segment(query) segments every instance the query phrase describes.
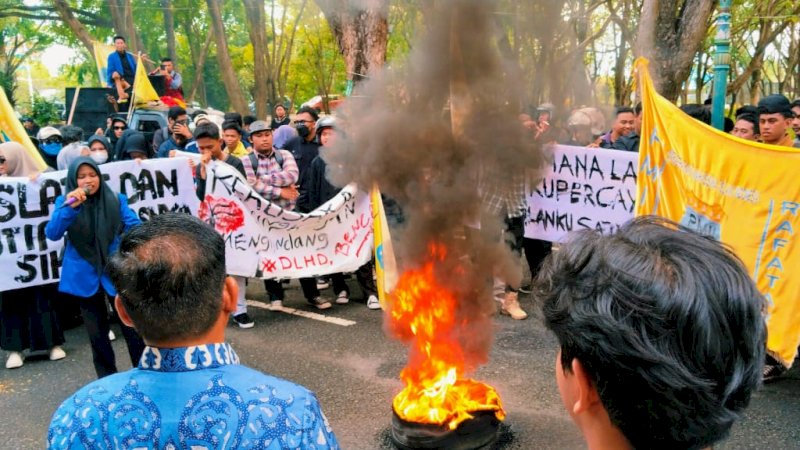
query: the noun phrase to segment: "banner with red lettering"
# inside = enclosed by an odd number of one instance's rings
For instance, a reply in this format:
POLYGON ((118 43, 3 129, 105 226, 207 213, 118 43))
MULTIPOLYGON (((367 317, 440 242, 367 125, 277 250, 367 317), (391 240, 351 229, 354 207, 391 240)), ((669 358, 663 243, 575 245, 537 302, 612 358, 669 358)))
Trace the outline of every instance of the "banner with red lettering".
POLYGON ((371 259, 373 248, 373 223, 368 194, 357 189, 355 184, 347 185, 333 198, 311 213, 305 214, 286 210, 260 196, 235 169, 225 163, 213 162, 209 166, 205 195, 199 211, 199 217, 216 228, 225 240, 227 272, 232 275, 261 278, 297 278, 354 271, 371 259))

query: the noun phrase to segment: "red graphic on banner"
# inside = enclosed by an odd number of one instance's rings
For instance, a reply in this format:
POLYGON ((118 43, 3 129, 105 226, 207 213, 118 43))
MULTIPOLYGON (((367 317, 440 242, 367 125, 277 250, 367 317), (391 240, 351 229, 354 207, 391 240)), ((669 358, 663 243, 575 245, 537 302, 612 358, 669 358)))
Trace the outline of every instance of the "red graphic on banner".
POLYGON ((276 262, 272 260, 266 259, 262 261, 262 271, 270 273, 274 272, 276 269, 276 262))
POLYGON ((199 218, 215 227, 216 230, 221 233, 230 233, 240 228, 244 225, 244 213, 240 207, 232 200, 225 198, 216 198, 208 194, 201 203, 198 213, 199 218))

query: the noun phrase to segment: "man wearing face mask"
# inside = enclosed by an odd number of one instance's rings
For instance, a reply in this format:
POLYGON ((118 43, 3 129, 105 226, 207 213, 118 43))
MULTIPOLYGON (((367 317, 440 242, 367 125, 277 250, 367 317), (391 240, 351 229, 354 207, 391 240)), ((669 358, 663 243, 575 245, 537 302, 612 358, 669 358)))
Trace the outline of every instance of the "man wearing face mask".
POLYGON ((99 165, 107 162, 109 157, 110 148, 111 148, 107 138, 101 135, 93 135, 88 140, 87 144, 90 149, 89 157, 99 165))
MULTIPOLYGON (((299 136, 290 139, 285 145, 284 149, 289 150, 294 157, 298 167, 299 173, 299 179, 302 180, 305 173, 311 163, 319 154, 319 144, 316 139, 316 133, 315 124, 319 117, 317 111, 309 107, 300 108, 295 116, 294 124, 299 136)), ((298 190, 302 193, 303 186, 300 186, 298 190)))
POLYGON ((59 130, 51 126, 46 126, 39 131, 37 138, 39 142, 38 149, 45 162, 49 167, 53 168, 57 167, 57 156, 63 146, 63 139, 59 130))

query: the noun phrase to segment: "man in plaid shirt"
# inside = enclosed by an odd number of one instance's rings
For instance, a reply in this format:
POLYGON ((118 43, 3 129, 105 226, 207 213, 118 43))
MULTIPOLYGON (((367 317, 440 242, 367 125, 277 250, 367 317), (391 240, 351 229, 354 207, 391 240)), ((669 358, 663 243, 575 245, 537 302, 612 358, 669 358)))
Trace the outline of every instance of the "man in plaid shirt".
MULTIPOLYGON (((521 173, 507 174, 496 173, 492 174, 484 173, 479 186, 484 216, 504 218, 505 229, 505 241, 515 255, 520 256, 524 232, 524 222, 527 206, 525 195, 525 175, 521 173)), ((527 313, 519 306, 517 289, 510 286, 504 281, 495 277, 494 284, 495 300, 500 303, 500 312, 517 320, 527 319, 527 313)), ((487 220, 482 220, 482 229, 487 220)))
POLYGON ((296 184, 299 177, 299 171, 294 158, 290 152, 273 148, 272 130, 267 122, 259 120, 251 124, 250 138, 253 145, 253 153, 242 159, 248 183, 252 186, 254 190, 266 199, 288 210, 293 210, 298 194, 296 184), (254 162, 258 163, 254 168, 254 162))
MULTIPOLYGON (((260 120, 253 122, 250 126, 250 133, 249 137, 254 151, 241 159, 248 183, 264 198, 288 210, 293 210, 298 196, 296 184, 299 177, 299 171, 294 158, 289 151, 273 148, 273 140, 272 131, 269 123, 260 120)), ((270 279, 264 281, 265 288, 269 295, 272 309, 281 309, 284 298, 284 290, 280 280, 270 279)))

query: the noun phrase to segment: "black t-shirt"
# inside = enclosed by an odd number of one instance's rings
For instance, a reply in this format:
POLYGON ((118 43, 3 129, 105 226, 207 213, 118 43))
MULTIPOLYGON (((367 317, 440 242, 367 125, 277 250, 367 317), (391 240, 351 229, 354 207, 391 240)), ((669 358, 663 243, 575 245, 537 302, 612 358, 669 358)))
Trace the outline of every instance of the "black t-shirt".
POLYGON ((122 75, 125 80, 132 84, 132 80, 134 79, 135 74, 132 67, 129 62, 126 52, 122 53, 117 52, 117 54, 121 60, 121 64, 123 71, 122 75))

